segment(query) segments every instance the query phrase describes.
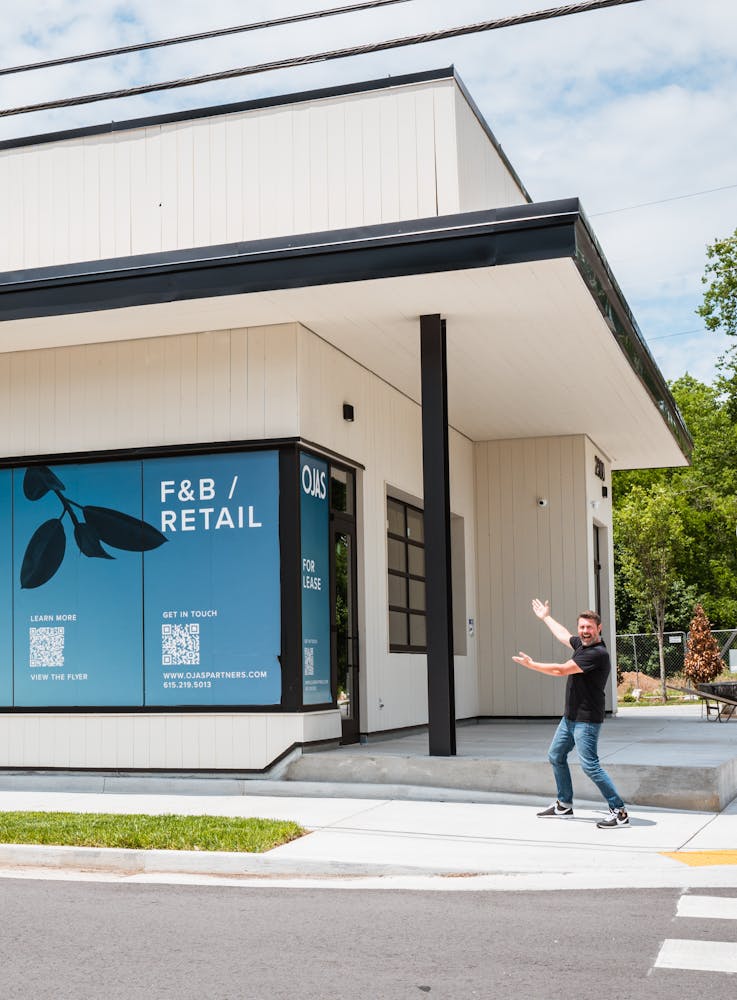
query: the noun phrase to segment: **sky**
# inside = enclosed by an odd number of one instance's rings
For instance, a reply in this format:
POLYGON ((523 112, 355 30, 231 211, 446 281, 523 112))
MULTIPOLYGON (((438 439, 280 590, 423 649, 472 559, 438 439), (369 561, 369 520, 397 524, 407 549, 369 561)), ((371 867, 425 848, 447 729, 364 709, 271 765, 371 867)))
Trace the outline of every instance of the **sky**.
MULTIPOLYGON (((78 107, 0 117, 0 139, 4 139, 391 76, 454 65, 534 201, 578 196, 653 356, 668 380, 687 372, 708 383, 715 377, 717 360, 732 343, 728 337, 706 331, 696 310, 701 301, 707 246, 737 230, 737 1, 729 0, 642 0, 616 7, 391 51, 78 107)), ((564 5, 564 0, 407 0, 389 7, 63 67, 0 76, 0 109, 166 80, 345 47, 564 5)), ((268 18, 346 5, 349 0, 176 0, 27 0, 3 6, 0 67, 237 25, 268 18)))

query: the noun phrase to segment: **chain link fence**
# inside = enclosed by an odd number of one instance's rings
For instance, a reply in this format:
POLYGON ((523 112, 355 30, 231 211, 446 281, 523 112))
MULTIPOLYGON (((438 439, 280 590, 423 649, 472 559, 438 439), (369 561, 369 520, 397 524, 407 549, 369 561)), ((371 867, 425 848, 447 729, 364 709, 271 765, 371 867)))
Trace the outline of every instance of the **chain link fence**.
MULTIPOLYGON (((616 655, 617 669, 620 675, 625 672, 633 672, 655 678, 660 678, 660 670, 657 635, 651 633, 639 634, 629 634, 625 633, 616 635, 616 655)), ((666 678, 673 678, 683 673, 684 663, 688 636, 687 632, 674 631, 664 633, 664 655, 666 678)), ((737 674, 737 630, 726 629, 712 631, 722 653, 725 671, 731 670, 737 674)))

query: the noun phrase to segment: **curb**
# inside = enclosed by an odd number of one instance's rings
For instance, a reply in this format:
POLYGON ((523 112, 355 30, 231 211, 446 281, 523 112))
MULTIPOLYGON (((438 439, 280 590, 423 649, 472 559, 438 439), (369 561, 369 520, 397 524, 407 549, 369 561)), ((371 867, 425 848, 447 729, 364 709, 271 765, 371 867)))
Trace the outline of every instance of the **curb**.
POLYGON ((278 876, 301 877, 331 876, 432 875, 457 874, 457 869, 386 865, 382 864, 280 859, 264 854, 253 854, 233 852, 147 850, 62 846, 1 844, 0 849, 0 868, 27 868, 114 873, 122 875, 159 874, 183 874, 219 877, 265 877, 278 876))

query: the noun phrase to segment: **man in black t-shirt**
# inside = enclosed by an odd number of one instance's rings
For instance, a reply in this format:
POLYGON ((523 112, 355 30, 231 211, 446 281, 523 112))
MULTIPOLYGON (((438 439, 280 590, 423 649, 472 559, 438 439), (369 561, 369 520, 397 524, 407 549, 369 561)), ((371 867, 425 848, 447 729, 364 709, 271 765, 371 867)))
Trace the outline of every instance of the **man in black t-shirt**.
POLYGON ((605 713, 605 691, 611 668, 609 653, 601 637, 601 619, 595 611, 584 611, 579 614, 575 636, 551 617, 549 602, 533 599, 532 611, 560 642, 573 650, 571 658, 562 664, 536 662, 522 651, 512 659, 519 664, 550 676, 567 676, 567 681, 564 713, 549 749, 548 758, 553 768, 557 789, 557 801, 536 815, 543 818, 561 818, 573 816, 573 789, 567 757, 575 745, 583 772, 594 782, 609 805, 610 816, 596 824, 600 828, 615 828, 628 825, 629 820, 625 805, 608 774, 601 766, 598 755, 598 740, 605 713))

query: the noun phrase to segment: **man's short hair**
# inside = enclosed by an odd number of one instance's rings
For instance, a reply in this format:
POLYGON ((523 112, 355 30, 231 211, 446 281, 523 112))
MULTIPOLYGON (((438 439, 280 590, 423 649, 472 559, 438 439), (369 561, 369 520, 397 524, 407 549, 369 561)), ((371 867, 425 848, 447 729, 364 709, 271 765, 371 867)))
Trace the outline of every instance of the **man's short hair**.
POLYGON ((591 610, 584 610, 579 613, 577 620, 582 619, 580 618, 591 620, 598 626, 602 625, 601 624, 601 618, 599 614, 595 611, 591 610))

